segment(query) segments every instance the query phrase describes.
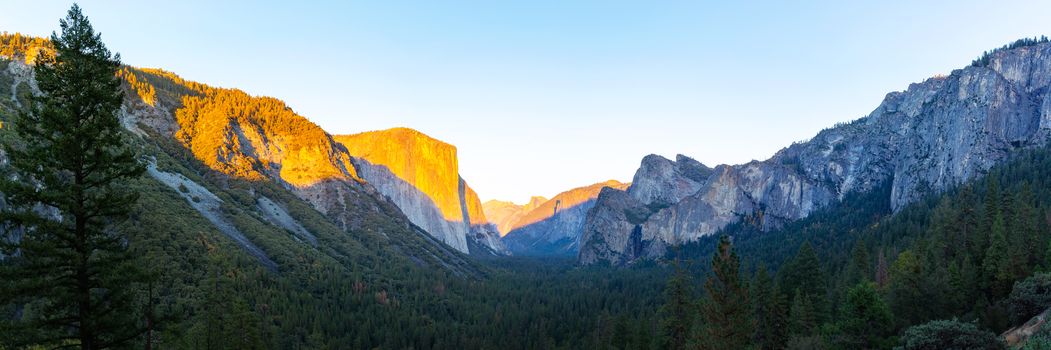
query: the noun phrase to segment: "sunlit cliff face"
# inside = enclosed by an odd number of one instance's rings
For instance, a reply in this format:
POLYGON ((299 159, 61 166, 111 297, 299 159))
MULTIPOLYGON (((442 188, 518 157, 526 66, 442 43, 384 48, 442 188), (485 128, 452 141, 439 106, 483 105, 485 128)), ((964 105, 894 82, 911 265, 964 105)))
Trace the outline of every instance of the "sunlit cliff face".
MULTIPOLYGON (((464 211, 459 193, 460 181, 458 170, 457 150, 454 146, 432 138, 416 130, 405 128, 395 128, 386 130, 334 137, 339 142, 344 145, 351 156, 364 160, 374 165, 384 166, 398 178, 413 186, 431 199, 446 221, 453 222, 464 222, 464 211)), ((472 205, 466 203, 471 221, 484 220, 480 204, 472 205)), ((465 199, 472 197, 476 196, 465 196, 465 199)))

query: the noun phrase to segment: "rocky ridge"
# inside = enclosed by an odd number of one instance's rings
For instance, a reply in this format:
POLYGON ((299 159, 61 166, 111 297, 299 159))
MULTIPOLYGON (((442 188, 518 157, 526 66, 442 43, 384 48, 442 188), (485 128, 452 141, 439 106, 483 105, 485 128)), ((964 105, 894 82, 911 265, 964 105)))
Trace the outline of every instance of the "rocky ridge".
POLYGON ((761 228, 770 229, 792 220, 797 220, 856 191, 868 191, 885 182, 891 186, 890 204, 896 210, 926 195, 935 193, 979 175, 1008 156, 1015 149, 1045 146, 1051 134, 1051 96, 1047 93, 1051 77, 1051 44, 1041 44, 992 52, 985 64, 977 64, 909 86, 906 91, 889 93, 880 105, 866 117, 822 131, 809 141, 793 144, 766 160, 737 165, 720 165, 711 170, 651 156, 644 159, 628 191, 604 190, 586 219, 578 259, 581 264, 607 262, 617 265, 663 256, 667 247, 716 233, 725 226, 746 218, 761 228))

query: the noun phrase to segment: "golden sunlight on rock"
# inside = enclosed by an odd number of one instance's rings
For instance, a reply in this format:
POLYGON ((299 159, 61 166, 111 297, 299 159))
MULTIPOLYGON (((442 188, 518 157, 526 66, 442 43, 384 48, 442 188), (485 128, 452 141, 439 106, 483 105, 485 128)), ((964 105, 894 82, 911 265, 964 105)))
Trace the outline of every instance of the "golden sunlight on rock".
POLYGON ((497 226, 498 231, 502 237, 511 231, 513 225, 524 215, 530 212, 549 200, 541 196, 533 196, 527 204, 523 205, 519 205, 509 201, 489 200, 483 204, 484 213, 491 223, 497 226))
POLYGON ((550 218, 558 212, 567 208, 574 207, 584 202, 597 198, 602 188, 609 187, 621 190, 626 190, 629 184, 613 180, 608 181, 574 189, 561 193, 549 200, 541 204, 533 210, 524 213, 522 217, 508 227, 507 232, 550 218))
POLYGON ((351 156, 359 158, 372 164, 385 167, 396 176, 414 187, 429 197, 447 221, 463 222, 464 211, 461 206, 459 191, 460 180, 458 172, 458 163, 456 147, 440 141, 415 130, 406 128, 394 128, 386 130, 361 133, 352 135, 334 136, 336 140, 344 145, 351 156))

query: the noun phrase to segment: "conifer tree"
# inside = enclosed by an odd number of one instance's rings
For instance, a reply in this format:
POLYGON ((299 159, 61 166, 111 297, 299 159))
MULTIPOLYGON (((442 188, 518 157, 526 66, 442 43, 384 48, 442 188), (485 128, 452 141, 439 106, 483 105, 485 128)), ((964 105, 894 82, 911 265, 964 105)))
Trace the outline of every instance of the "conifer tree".
POLYGON ((847 282, 853 284, 871 280, 871 264, 868 252, 862 240, 857 240, 852 251, 851 262, 848 268, 848 275, 847 282))
POLYGON ((791 306, 789 312, 789 333, 791 337, 806 337, 814 334, 817 327, 817 321, 815 316, 814 307, 812 302, 807 294, 798 289, 794 292, 791 306))
POLYGON ((1004 219, 999 213, 995 213, 990 228, 990 232, 989 245, 986 251, 982 265, 985 279, 989 284, 989 289, 994 297, 1004 296, 1009 290, 1013 275, 1011 272, 1011 256, 1008 251, 1009 247, 1004 219))
POLYGON ((660 311, 662 318, 660 323, 663 348, 673 350, 686 348, 694 323, 696 310, 691 278, 685 269, 676 261, 675 266, 676 272, 669 280, 665 289, 666 300, 660 311))
POLYGON ((740 263, 728 236, 722 236, 718 244, 718 248, 712 262, 712 271, 704 285, 707 295, 707 301, 703 304, 702 313, 704 320, 701 344, 703 348, 714 349, 745 349, 751 345, 754 324, 748 291, 740 277, 740 263))
POLYGON ((754 303, 755 331, 755 341, 758 349, 781 349, 787 341, 787 307, 785 297, 775 285, 765 266, 761 265, 758 270, 753 284, 752 293, 754 303))
POLYGON ((843 308, 843 313, 838 327, 841 334, 839 342, 844 348, 859 349, 877 349, 889 347, 894 330, 894 319, 889 309, 880 296, 871 282, 862 282, 848 291, 846 301, 843 308))
POLYGON ((113 229, 128 213, 137 196, 123 186, 124 181, 141 175, 144 169, 126 143, 117 114, 122 102, 121 82, 115 75, 120 66, 119 55, 111 55, 78 6, 74 5, 60 22, 62 31, 51 36, 54 52, 42 51, 33 69, 42 95, 33 97, 32 104, 14 123, 22 144, 5 144, 14 173, 0 180, 0 189, 6 196, 7 205, 1 217, 7 233, 21 232, 21 239, 5 240, 5 254, 10 257, 0 267, 0 304, 18 304, 24 309, 19 318, 0 323, 0 336, 12 349, 31 344, 50 346, 78 346, 82 349, 102 349, 123 345, 142 333, 137 321, 133 285, 143 281, 140 264, 130 252, 127 238, 113 229))
POLYGON ((878 256, 878 261, 875 273, 875 281, 877 288, 882 290, 886 287, 889 280, 889 270, 884 251, 881 249, 878 256))
POLYGON ((821 267, 819 259, 810 242, 804 242, 800 247, 795 257, 786 264, 780 273, 782 291, 787 295, 798 289, 813 303, 814 310, 818 323, 824 321, 825 311, 825 299, 827 291, 825 275, 821 267))

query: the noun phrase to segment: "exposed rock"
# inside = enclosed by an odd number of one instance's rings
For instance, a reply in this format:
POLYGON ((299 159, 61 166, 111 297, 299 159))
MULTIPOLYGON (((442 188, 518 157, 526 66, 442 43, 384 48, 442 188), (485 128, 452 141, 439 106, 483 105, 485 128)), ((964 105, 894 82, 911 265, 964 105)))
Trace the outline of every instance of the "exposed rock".
POLYGON ((1031 337, 1045 327, 1049 318, 1051 318, 1051 309, 1047 309, 1038 315, 1033 317, 1025 323, 1007 330, 1002 333, 1000 337, 1009 347, 1020 347, 1026 343, 1031 337))
POLYGON ((504 236, 513 229, 515 224, 525 214, 535 209, 548 200, 547 198, 540 196, 533 196, 528 203, 521 205, 508 201, 491 200, 483 203, 483 210, 487 219, 492 223, 497 226, 501 236, 504 236))
POLYGON ((711 171, 708 167, 688 157, 677 154, 676 161, 672 161, 658 155, 651 154, 643 158, 642 162, 632 181, 632 185, 627 192, 634 198, 648 205, 664 206, 676 203, 685 197, 696 193, 700 188, 701 184, 711 171))
POLYGON ((155 164, 149 163, 147 169, 148 174, 177 192, 198 212, 248 253, 256 258, 264 266, 273 271, 277 271, 277 264, 260 248, 253 243, 224 216, 221 209, 222 200, 206 188, 180 174, 164 172, 158 169, 155 164))
POLYGON ((287 210, 279 204, 264 196, 257 197, 257 207, 259 210, 269 222, 285 229, 294 235, 298 239, 305 241, 313 246, 318 246, 317 238, 308 230, 287 212, 287 210))
POLYGON ((576 254, 579 247, 580 236, 587 213, 594 205, 596 199, 603 188, 626 189, 629 185, 613 180, 603 182, 563 192, 544 202, 523 215, 512 225, 512 229, 502 240, 513 253, 520 255, 554 255, 576 254))
POLYGON ((458 172, 458 161, 455 147, 408 128, 391 129, 336 137, 353 158, 353 162, 362 178, 397 205, 412 222, 443 242, 462 252, 469 252, 467 239, 474 239, 494 252, 506 252, 497 238, 496 228, 489 227, 477 195, 461 179, 458 172))
POLYGON ((662 241, 643 242, 641 238, 641 225, 653 213, 650 209, 625 191, 607 187, 602 189, 593 208, 589 211, 585 219, 578 256, 581 264, 587 265, 602 262, 607 262, 614 265, 620 265, 633 261, 644 254, 645 250, 653 250, 652 244, 663 245, 662 241))
POLYGON ((1015 149, 1046 145, 1051 134, 1051 96, 1047 93, 1051 78, 1051 43, 994 52, 987 67, 973 66, 954 71, 949 76, 932 78, 910 86, 906 91, 889 93, 880 106, 866 117, 822 131, 809 141, 791 145, 765 161, 732 166, 721 166, 704 180, 685 176, 679 164, 656 156, 645 157, 628 192, 631 199, 617 195, 601 198, 587 220, 579 260, 585 264, 606 260, 620 265, 641 257, 654 257, 663 255, 662 245, 681 244, 716 232, 731 223, 751 216, 762 229, 771 229, 789 221, 805 217, 817 209, 842 199, 849 193, 870 190, 887 181, 891 184, 890 204, 897 210, 926 195, 938 192, 979 175, 1003 160, 1015 149), (617 208, 634 208, 645 204, 652 212, 636 228, 624 217, 616 215, 617 208), (640 245, 625 245, 633 235, 641 238, 644 255, 634 250, 640 245))

